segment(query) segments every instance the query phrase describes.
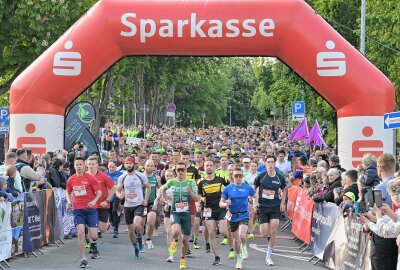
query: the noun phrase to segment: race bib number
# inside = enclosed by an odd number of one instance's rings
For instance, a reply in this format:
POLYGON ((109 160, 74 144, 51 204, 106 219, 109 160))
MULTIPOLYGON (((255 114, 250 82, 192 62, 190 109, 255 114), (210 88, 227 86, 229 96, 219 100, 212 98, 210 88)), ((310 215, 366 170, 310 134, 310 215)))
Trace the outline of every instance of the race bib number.
POLYGON ((175 203, 175 208, 176 212, 188 212, 189 208, 189 204, 186 202, 183 202, 179 203, 175 203))
POLYGON ((85 186, 75 186, 74 188, 73 186, 73 191, 75 196, 83 196, 87 194, 86 191, 86 190, 85 186))
POLYGON ((269 200, 273 200, 275 196, 275 191, 273 190, 265 190, 267 189, 263 190, 262 198, 269 200))
POLYGON ((134 203, 137 203, 138 201, 138 194, 136 193, 130 193, 125 196, 134 203))
POLYGON ((225 218, 226 216, 226 220, 230 221, 232 217, 232 215, 229 210, 228 212, 227 210, 226 214, 225 218))
POLYGON ((205 208, 204 211, 204 217, 209 218, 211 218, 212 213, 212 209, 210 208, 205 208))

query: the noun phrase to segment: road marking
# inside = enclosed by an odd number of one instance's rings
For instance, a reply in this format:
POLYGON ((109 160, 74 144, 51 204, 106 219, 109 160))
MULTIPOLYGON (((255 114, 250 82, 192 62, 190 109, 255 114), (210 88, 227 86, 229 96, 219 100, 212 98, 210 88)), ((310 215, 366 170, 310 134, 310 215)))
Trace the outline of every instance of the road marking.
MULTIPOLYGON (((296 260, 308 262, 311 257, 307 256, 302 256, 286 255, 273 252, 272 254, 276 256, 288 258, 296 260)), ((251 244, 248 246, 252 249, 265 253, 267 253, 267 252, 266 248, 262 248, 259 246, 255 244, 251 244)), ((287 252, 291 252, 295 253, 297 252, 291 251, 284 251, 287 252)), ((313 255, 311 254, 306 254, 302 253, 305 255, 313 255)), ((302 252, 298 252, 296 253, 300 253, 302 252)))

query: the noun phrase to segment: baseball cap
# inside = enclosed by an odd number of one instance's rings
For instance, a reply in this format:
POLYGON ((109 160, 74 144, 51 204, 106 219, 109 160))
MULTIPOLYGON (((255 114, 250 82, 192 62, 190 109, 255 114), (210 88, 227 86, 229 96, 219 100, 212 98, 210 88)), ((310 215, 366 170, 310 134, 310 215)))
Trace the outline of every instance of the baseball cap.
POLYGON ((352 200, 354 203, 355 199, 355 196, 353 192, 347 192, 343 195, 345 196, 352 200))
POLYGON ((250 163, 251 162, 250 158, 243 158, 243 163, 250 163))
POLYGON ((313 171, 311 172, 313 173, 317 173, 317 172, 321 173, 325 173, 326 172, 326 168, 322 167, 318 167, 313 171))
POLYGON ((135 163, 135 159, 132 157, 126 157, 124 161, 124 163, 130 162, 131 163, 135 163))
POLYGON ((338 163, 340 162, 339 156, 337 155, 334 155, 330 156, 329 160, 333 162, 338 163))

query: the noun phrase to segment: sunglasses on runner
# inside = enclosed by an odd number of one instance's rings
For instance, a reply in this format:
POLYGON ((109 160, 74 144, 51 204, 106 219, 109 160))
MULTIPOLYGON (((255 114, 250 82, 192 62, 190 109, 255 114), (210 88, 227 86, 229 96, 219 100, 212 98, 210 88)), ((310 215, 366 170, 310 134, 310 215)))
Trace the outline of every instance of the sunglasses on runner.
POLYGON ((183 172, 187 169, 183 168, 177 168, 176 171, 179 172, 183 172))
POLYGON ((242 178, 243 176, 243 174, 236 174, 232 176, 235 178, 242 178))

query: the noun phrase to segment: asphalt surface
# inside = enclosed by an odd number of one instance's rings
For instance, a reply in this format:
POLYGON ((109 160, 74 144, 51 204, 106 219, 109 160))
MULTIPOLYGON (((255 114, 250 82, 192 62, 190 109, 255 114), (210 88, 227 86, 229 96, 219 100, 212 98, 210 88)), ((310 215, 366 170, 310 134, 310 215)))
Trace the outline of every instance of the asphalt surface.
MULTIPOLYGON (((105 269, 109 270, 126 269, 130 269, 134 268, 144 270, 152 270, 161 269, 165 270, 174 269, 179 269, 179 262, 180 246, 175 256, 175 263, 166 263, 167 253, 165 234, 161 226, 153 240, 155 248, 147 251, 147 247, 139 260, 132 259, 133 252, 133 248, 128 238, 128 235, 124 232, 125 226, 120 227, 120 237, 117 239, 112 238, 111 229, 108 233, 104 233, 102 238, 98 240, 98 247, 100 254, 100 258, 95 260, 90 259, 90 254, 87 255, 89 263, 90 269, 105 269)), ((266 240, 258 237, 248 242, 249 259, 245 260, 242 268, 246 270, 257 269, 280 269, 284 270, 295 269, 305 269, 309 270, 318 269, 328 269, 319 264, 315 266, 307 260, 312 256, 308 250, 302 252, 300 249, 301 243, 294 241, 293 236, 287 229, 285 232, 279 232, 278 240, 272 257, 276 266, 266 266, 265 261, 266 240)), ((66 269, 79 269, 80 259, 78 255, 77 242, 75 238, 65 240, 65 245, 58 247, 53 244, 42 248, 44 255, 41 255, 38 251, 38 258, 31 255, 26 258, 22 256, 10 259, 12 269, 28 270, 39 269, 43 270, 66 269)), ((190 247, 192 254, 187 257, 187 269, 235 269, 235 260, 227 258, 229 251, 229 247, 219 245, 220 255, 222 264, 218 266, 213 266, 212 264, 214 257, 213 253, 205 253, 204 239, 200 236, 200 249, 194 250, 191 243, 190 247)), ((218 237, 218 244, 222 239, 222 237, 218 237)))

